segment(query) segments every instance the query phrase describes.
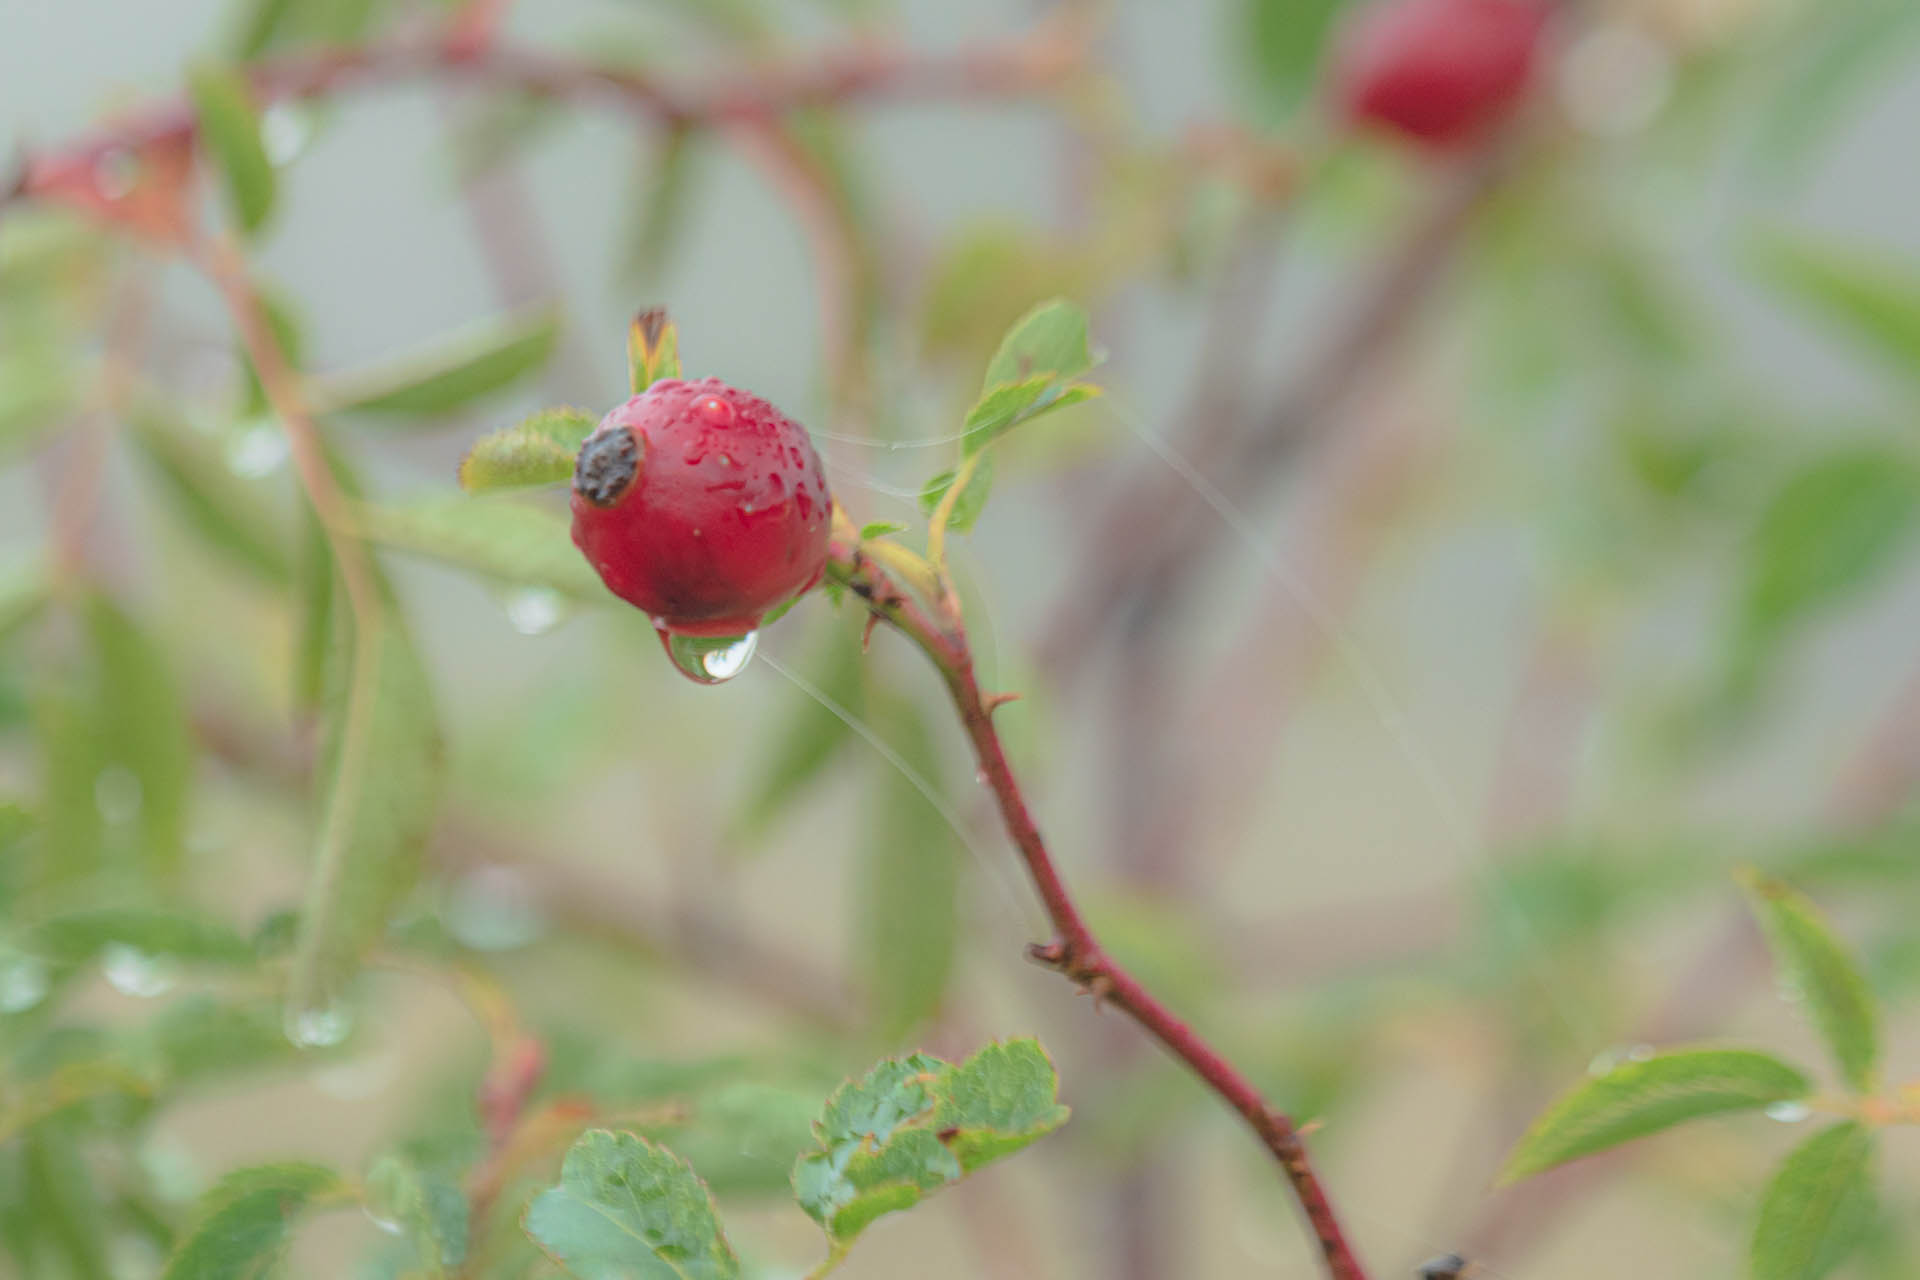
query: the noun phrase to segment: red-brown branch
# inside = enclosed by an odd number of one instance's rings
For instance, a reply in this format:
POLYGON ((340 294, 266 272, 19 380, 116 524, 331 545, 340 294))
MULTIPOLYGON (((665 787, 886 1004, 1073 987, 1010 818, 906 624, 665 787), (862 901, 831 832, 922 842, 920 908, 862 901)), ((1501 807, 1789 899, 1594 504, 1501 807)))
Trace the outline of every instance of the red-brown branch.
POLYGON ((1280 1166, 1318 1243, 1331 1280, 1366 1280, 1366 1272, 1347 1239, 1291 1117, 1271 1106, 1240 1070, 1156 998, 1104 950, 1080 912, 1047 847, 995 729, 989 703, 977 683, 966 634, 957 621, 938 623, 853 544, 836 541, 830 555, 829 576, 854 592, 875 616, 913 641, 937 667, 958 712, 982 774, 1052 924, 1055 938, 1028 950, 1032 959, 1063 974, 1101 1003, 1120 1009, 1198 1076, 1247 1123, 1280 1166))
MULTIPOLYGON (((763 122, 803 108, 858 102, 1006 97, 1039 90, 1058 83, 1080 63, 1089 31, 1082 14, 1067 10, 1018 39, 935 54, 916 52, 891 43, 864 43, 807 58, 677 80, 642 71, 602 65, 566 53, 502 44, 480 47, 457 37, 395 40, 297 53, 259 61, 246 68, 258 105, 331 95, 341 91, 428 79, 464 81, 545 100, 605 105, 651 117, 664 125, 721 125, 763 122)), ((140 150, 156 141, 191 134, 196 121, 191 104, 182 98, 149 110, 58 154, 63 161, 91 162, 122 149, 140 150)), ((0 202, 30 192, 24 176, 0 192, 0 202)))

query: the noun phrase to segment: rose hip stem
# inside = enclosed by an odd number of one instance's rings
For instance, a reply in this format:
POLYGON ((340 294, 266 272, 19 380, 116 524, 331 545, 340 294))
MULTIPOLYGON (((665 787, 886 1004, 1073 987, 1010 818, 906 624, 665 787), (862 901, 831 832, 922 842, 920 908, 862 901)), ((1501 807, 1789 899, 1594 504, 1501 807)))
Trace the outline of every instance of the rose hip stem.
POLYGON ((915 643, 937 668, 958 711, 983 776, 993 794, 1010 837, 1021 856, 1055 930, 1054 940, 1028 948, 1031 959, 1064 975, 1099 1003, 1117 1006, 1187 1066, 1243 1119, 1279 1164, 1320 1249, 1331 1280, 1366 1280, 1366 1272, 1344 1233, 1292 1119, 1269 1104, 1241 1072, 1187 1024, 1165 1007, 1103 949, 1082 916, 1056 867, 1009 764, 991 717, 999 701, 983 696, 976 680, 967 636, 956 609, 945 607, 939 622, 909 596, 855 542, 836 536, 829 549, 827 577, 857 595, 870 613, 915 643))

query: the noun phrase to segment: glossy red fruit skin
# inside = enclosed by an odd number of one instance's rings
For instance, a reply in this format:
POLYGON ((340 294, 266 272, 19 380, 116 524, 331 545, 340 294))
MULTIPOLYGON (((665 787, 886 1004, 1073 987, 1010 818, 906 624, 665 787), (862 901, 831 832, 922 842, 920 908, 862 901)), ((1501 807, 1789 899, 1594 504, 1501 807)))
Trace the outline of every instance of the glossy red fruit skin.
POLYGON ((818 584, 826 562, 831 502, 818 457, 804 428, 758 397, 709 377, 700 381, 662 380, 608 413, 583 448, 572 497, 573 539, 612 592, 645 612, 665 632, 697 636, 739 635, 755 629, 764 613, 818 584), (625 443, 606 436, 609 432, 629 432, 638 443, 638 472, 622 493, 610 494, 589 475, 590 461, 625 443))
POLYGON ((1538 0, 1378 0, 1352 13, 1338 41, 1333 78, 1336 101, 1349 120, 1385 129, 1437 150, 1456 148, 1480 138, 1508 115, 1523 96, 1535 72, 1548 19, 1548 6, 1538 0))

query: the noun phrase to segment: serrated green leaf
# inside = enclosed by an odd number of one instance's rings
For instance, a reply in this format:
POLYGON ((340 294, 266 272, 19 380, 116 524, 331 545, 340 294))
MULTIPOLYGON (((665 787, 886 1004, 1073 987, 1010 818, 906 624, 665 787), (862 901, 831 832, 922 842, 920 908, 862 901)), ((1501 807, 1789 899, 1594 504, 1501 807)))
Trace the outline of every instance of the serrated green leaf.
POLYGON ((408 1236, 416 1252, 416 1260, 426 1275, 440 1276, 459 1266, 466 1258, 469 1227, 469 1204, 457 1181, 422 1167, 406 1157, 389 1154, 375 1163, 365 1178, 365 1201, 368 1212, 381 1222, 389 1223, 408 1236))
POLYGON ((1859 1123, 1845 1121, 1816 1134, 1789 1153, 1768 1184, 1762 1200, 1750 1248, 1750 1274, 1754 1280, 1820 1280, 1843 1262, 1860 1240, 1872 1212, 1871 1167, 1875 1146, 1873 1134, 1859 1123))
POLYGON ((740 1274, 739 1264, 724 1236, 710 1192, 688 1164, 669 1151, 632 1134, 593 1129, 577 1140, 565 1156, 559 1185, 541 1193, 527 1210, 526 1230, 548 1254, 579 1280, 730 1280, 740 1274))
POLYGON ((302 911, 288 998, 296 1011, 316 1011, 334 1006, 367 949, 383 934, 393 908, 414 885, 436 812, 441 764, 441 745, 428 676, 392 599, 387 601, 371 647, 357 643, 351 633, 358 620, 343 624, 341 642, 334 643, 318 776, 321 817, 317 825, 317 853, 302 911))
MULTIPOLYGON (((951 532, 964 533, 974 527, 983 511, 991 492, 993 473, 992 454, 983 454, 975 463, 965 489, 955 501, 945 527, 951 532)), ((955 480, 957 471, 949 469, 931 478, 923 488, 919 500, 922 512, 931 518, 955 480)))
MULTIPOLYGON (((857 971, 865 975, 874 1023, 884 1039, 895 1040, 935 1013, 946 991, 959 935, 960 850, 941 813, 890 764, 879 773, 880 794, 868 808, 873 820, 858 882, 861 904, 857 971)), ((902 759, 925 779, 941 776, 932 737, 910 702, 897 699, 885 710, 878 727, 902 759)))
POLYGON ((975 453, 999 435, 1037 417, 1098 395, 1098 388, 1075 381, 1095 365, 1088 341, 1088 317, 1084 309, 1061 298, 1033 307, 1007 334, 990 362, 981 395, 966 415, 962 444, 963 457, 975 453))
POLYGON ((1645 1060, 1623 1062, 1605 1074, 1582 1081, 1548 1108, 1515 1146, 1500 1177, 1503 1184, 1516 1180, 1697 1118, 1765 1107, 1774 1103, 1806 1097, 1813 1086, 1800 1071, 1764 1053, 1730 1049, 1691 1049, 1663 1052, 1645 1060))
POLYGON ((118 944, 146 955, 195 964, 229 967, 250 967, 256 958, 251 944, 227 926, 215 920, 161 908, 142 906, 99 906, 62 914, 40 921, 27 934, 29 949, 59 964, 80 964, 91 960, 105 948, 118 944))
POLYGON ((1896 552, 1914 529, 1920 510, 1920 475, 1903 457, 1879 450, 1859 449, 1828 455, 1792 475, 1767 503, 1753 536, 1743 602, 1743 622, 1750 646, 1765 646, 1806 615, 1862 587, 1897 563, 1896 552))
POLYGON ((1757 239, 1750 254, 1762 279, 1840 333, 1851 338, 1905 377, 1920 381, 1920 268, 1912 260, 1849 243, 1830 242, 1805 235, 1781 233, 1757 239))
POLYGON ((1833 933, 1814 903, 1785 884, 1752 871, 1744 877, 1752 907, 1768 939, 1781 980, 1797 992, 1811 1018, 1833 1054, 1851 1088, 1863 1094, 1875 1088, 1880 1052, 1877 1006, 1856 960, 1833 933))
POLYGON ((131 414, 132 437, 153 466, 184 519, 204 540, 271 585, 284 585, 292 580, 292 564, 286 528, 249 484, 233 473, 216 442, 149 405, 131 414))
POLYGON ((1089 344, 1089 319, 1083 307, 1058 297, 1036 305, 1009 330, 989 363, 983 384, 983 395, 1000 386, 1024 382, 1044 374, 1068 380, 1092 370, 1095 362, 1089 344))
POLYGON ((1099 389, 1089 384, 1064 382, 1055 375, 1043 375, 1019 382, 1001 385, 984 394, 969 412, 965 420, 962 447, 964 455, 976 452, 999 436, 1049 413, 1081 403, 1100 395, 1099 389))
POLYGON ((261 140, 259 119, 246 81, 231 67, 202 63, 189 71, 188 84, 199 125, 201 142, 221 171, 229 201, 239 224, 248 234, 257 231, 271 214, 276 194, 276 177, 261 140))
POLYGON ((502 389, 542 368, 556 347, 559 330, 559 312, 549 309, 520 315, 493 318, 470 327, 432 349, 380 368, 327 379, 321 397, 329 411, 404 416, 441 416, 502 389))
POLYGON ((344 1198, 348 1189, 335 1171, 318 1165, 289 1163, 254 1167, 230 1174, 202 1199, 197 1222, 171 1258, 161 1280, 257 1280, 271 1273, 285 1253, 301 1215, 308 1209, 344 1198))
POLYGON ((364 537, 381 545, 426 556, 481 573, 504 583, 545 587, 583 601, 605 600, 605 588, 572 544, 566 520, 552 512, 512 500, 454 497, 429 498, 403 504, 363 504, 355 509, 355 526, 364 537))
POLYGON ((592 417, 568 407, 540 411, 517 425, 482 436, 463 458, 459 471, 460 485, 470 493, 562 483, 570 481, 581 444, 596 426, 592 417))
POLYGON ((993 1045, 956 1066, 925 1054, 883 1061, 861 1081, 847 1083, 830 1100, 814 1129, 821 1148, 802 1157, 793 1170, 793 1185, 800 1207, 824 1227, 836 1249, 843 1249, 877 1217, 916 1205, 925 1195, 1034 1142, 1064 1124, 1068 1110, 1057 1103, 1057 1077, 1043 1050, 1031 1039, 993 1045))
MULTIPOLYGON (((773 821, 829 766, 853 732, 842 717, 810 695, 794 703, 793 709, 769 734, 770 746, 740 809, 738 834, 742 842, 752 842, 767 833, 773 821)), ((863 709, 866 685, 861 650, 852 638, 836 626, 827 631, 822 649, 810 659, 803 673, 823 696, 849 715, 858 717, 863 709)))

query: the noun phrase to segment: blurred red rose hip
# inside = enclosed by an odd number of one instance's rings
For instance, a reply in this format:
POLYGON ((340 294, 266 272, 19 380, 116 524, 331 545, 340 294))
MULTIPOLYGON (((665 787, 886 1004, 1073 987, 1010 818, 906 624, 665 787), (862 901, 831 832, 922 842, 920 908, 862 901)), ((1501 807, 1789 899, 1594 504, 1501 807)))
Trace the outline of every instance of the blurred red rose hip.
POLYGON ((1352 12, 1338 40, 1333 68, 1333 87, 1338 107, 1352 121, 1389 130, 1435 148, 1451 148, 1476 139, 1508 116, 1522 97, 1535 70, 1548 17, 1547 5, 1537 0, 1378 0, 1352 12))
POLYGON ((750 634, 765 613, 812 587, 822 577, 828 546, 830 498, 817 455, 804 428, 765 401, 712 378, 695 381, 662 379, 607 414, 578 455, 572 493, 573 539, 610 590, 648 614, 665 636, 720 637, 750 634))

